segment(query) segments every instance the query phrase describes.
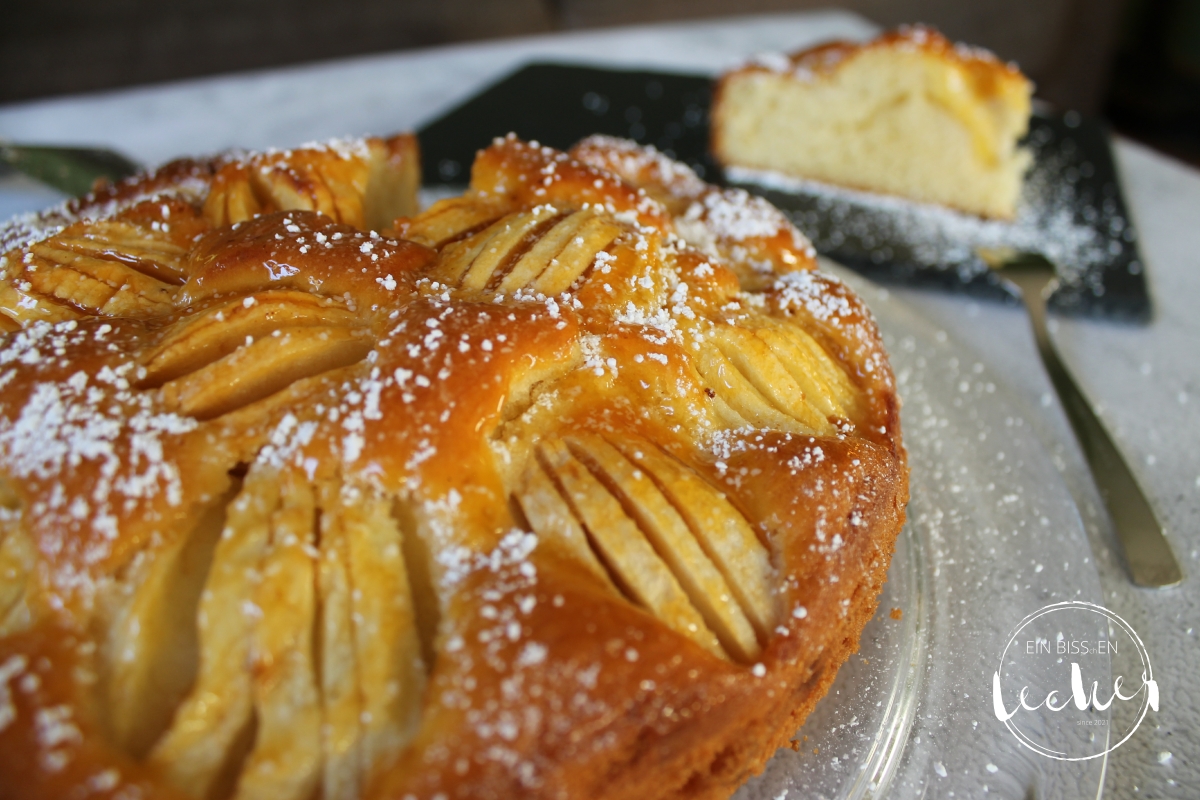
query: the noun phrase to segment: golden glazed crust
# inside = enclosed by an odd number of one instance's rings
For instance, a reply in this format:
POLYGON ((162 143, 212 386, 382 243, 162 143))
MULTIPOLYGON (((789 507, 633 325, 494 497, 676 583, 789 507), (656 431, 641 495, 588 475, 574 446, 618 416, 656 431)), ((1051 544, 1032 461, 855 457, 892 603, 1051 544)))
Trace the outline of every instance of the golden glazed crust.
POLYGON ((787 741, 832 680, 874 610, 908 497, 893 378, 870 314, 844 284, 815 270, 810 246, 779 213, 742 193, 714 189, 649 149, 595 137, 566 154, 508 137, 479 154, 468 193, 413 213, 415 142, 405 137, 174 165, 6 233, 0 309, 10 329, 0 346, 0 767, 5 797, 324 798, 725 798, 787 741))
POLYGON ((951 42, 935 29, 924 25, 910 25, 888 31, 868 42, 834 40, 781 58, 761 60, 747 64, 723 77, 743 71, 785 71, 816 76, 826 75, 840 68, 845 62, 859 54, 874 49, 894 49, 920 51, 927 55, 953 63, 963 68, 970 77, 972 91, 984 98, 1003 95, 1011 91, 1011 85, 1024 86, 1029 81, 1015 64, 1003 62, 987 49, 951 42))

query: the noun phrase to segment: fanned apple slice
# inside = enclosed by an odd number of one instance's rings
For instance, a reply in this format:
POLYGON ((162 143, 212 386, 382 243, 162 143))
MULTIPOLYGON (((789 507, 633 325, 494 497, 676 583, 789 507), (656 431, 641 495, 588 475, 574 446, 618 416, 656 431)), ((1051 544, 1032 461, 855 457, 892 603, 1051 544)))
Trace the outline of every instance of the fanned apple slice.
POLYGON ((33 280, 28 280, 28 271, 15 284, 19 299, 17 305, 18 320, 26 322, 45 317, 40 314, 36 317, 28 313, 40 306, 58 305, 70 310, 77 316, 86 313, 93 313, 102 308, 120 288, 69 268, 59 269, 57 265, 40 260, 33 264, 33 280))
POLYGON ((323 720, 321 727, 322 762, 321 779, 323 800, 356 800, 359 796, 361 704, 360 700, 348 545, 338 497, 341 486, 329 481, 321 487, 321 499, 317 569, 318 615, 316 648, 323 720))
POLYGON ((686 523, 645 473, 633 464, 613 446, 599 436, 581 436, 567 439, 568 447, 621 502, 626 512, 638 525, 655 550, 667 565, 722 646, 734 659, 746 662, 756 657, 761 650, 754 631, 723 577, 702 549, 686 523))
POLYGON ((333 213, 326 213, 333 219, 361 230, 365 225, 364 202, 370 168, 367 164, 354 163, 350 164, 345 160, 326 159, 315 165, 314 173, 318 176, 329 192, 333 213))
POLYGON ((428 665, 423 660, 414 600, 404 553, 402 533, 390 510, 391 502, 381 497, 344 498, 341 511, 352 589, 352 609, 361 701, 361 782, 365 787, 375 766, 387 763, 416 733, 421 713, 428 665))
POLYGON ((720 326, 707 337, 722 351, 726 358, 774 408, 793 418, 808 430, 824 434, 834 433, 831 423, 807 399, 804 392, 766 343, 749 331, 729 326, 720 326))
POLYGON ((188 250, 183 244, 165 239, 148 237, 144 228, 131 222, 119 220, 97 220, 84 232, 65 233, 56 238, 56 244, 64 250, 98 259, 116 260, 158 281, 174 285, 182 285, 186 278, 183 266, 188 250))
POLYGON ((35 545, 23 529, 21 503, 9 481, 0 476, 0 621, 4 620, 10 610, 25 593, 29 576, 35 561, 35 545))
POLYGON ((256 340, 200 370, 164 384, 161 388, 161 396, 167 409, 202 419, 211 419, 272 395, 299 380, 356 363, 364 358, 373 346, 373 339, 365 332, 342 327, 314 326, 288 330, 256 340))
MULTIPOLYGON (((300 148, 285 154, 272 152, 253 155, 245 161, 234 161, 223 166, 215 177, 205 205, 205 215, 214 226, 237 224, 262 213, 296 210, 315 211, 340 221, 340 215, 333 194, 321 170, 323 160, 339 158, 334 152, 324 149, 300 148)), ((354 164, 363 175, 365 180, 365 165, 354 164)))
POLYGON ((370 166, 363 202, 363 223, 368 229, 382 231, 391 229, 397 218, 414 216, 419 210, 419 191, 421 183, 421 162, 418 139, 413 134, 399 134, 377 142, 371 141, 371 153, 370 166))
POLYGON ((255 585, 270 536, 270 519, 279 502, 279 476, 273 471, 252 466, 237 497, 229 505, 226 524, 216 548, 198 610, 199 664, 195 682, 172 720, 170 727, 151 752, 148 760, 174 786, 197 800, 227 795, 240 763, 246 735, 253 732, 253 697, 250 648, 255 622, 263 612, 255 602, 255 585))
POLYGON ((572 456, 562 441, 551 441, 541 444, 540 454, 557 479, 569 504, 587 532, 591 542, 624 592, 665 624, 715 654, 725 657, 721 646, 670 570, 650 545, 636 523, 626 515, 621 505, 581 462, 572 456))
POLYGON ((32 547, 23 535, 18 532, 5 538, 0 544, 0 620, 4 619, 10 609, 22 596, 26 589, 26 582, 33 557, 32 547))
POLYGON ((752 426, 751 420, 739 413, 719 395, 714 392, 710 399, 717 417, 724 426, 728 428, 738 428, 752 426))
POLYGON ((156 387, 199 369, 234 352, 245 345, 247 338, 256 340, 272 335, 275 331, 315 327, 340 327, 350 329, 361 325, 356 315, 330 300, 305 292, 289 290, 259 292, 248 301, 244 298, 236 298, 185 318, 173 326, 159 344, 140 359, 146 373, 138 385, 144 388, 156 387))
POLYGON ((303 477, 290 472, 284 475, 280 505, 271 518, 271 540, 261 566, 261 578, 254 591, 254 604, 262 611, 253 629, 251 651, 254 703, 258 721, 256 740, 238 779, 235 800, 309 800, 319 785, 322 761, 321 738, 322 715, 313 651, 314 622, 316 615, 314 544, 315 507, 312 488, 303 477))
POLYGON ((765 640, 769 635, 776 618, 772 589, 775 580, 769 552, 741 513, 718 491, 692 470, 668 455, 650 442, 629 438, 612 438, 624 455, 646 472, 678 511, 708 556, 725 577, 733 594, 760 638, 765 640))
POLYGON ((410 221, 404 231, 404 238, 439 250, 451 242, 491 224, 506 213, 508 205, 492 198, 485 198, 472 195, 466 195, 437 201, 428 209, 410 221))
POLYGON ((510 218, 489 240, 487 244, 474 259, 462 280, 463 289, 482 290, 491 282, 498 269, 514 256, 515 252, 521 247, 529 236, 556 216, 558 212, 551 206, 537 206, 532 211, 510 218))
POLYGON ((810 334, 797 326, 782 322, 771 321, 769 326, 755 330, 755 335, 764 340, 796 380, 805 390, 807 397, 829 417, 852 418, 858 415, 858 391, 844 371, 810 334))
MULTIPOLYGON (((175 286, 181 283, 177 274, 157 276, 133 267, 129 262, 138 260, 138 251, 147 250, 144 239, 140 247, 134 242, 126 242, 135 248, 133 254, 117 253, 114 246, 69 236, 62 236, 31 245, 29 251, 34 257, 28 262, 46 268, 68 268, 115 288, 126 286, 137 295, 158 299, 160 295, 168 302, 175 286)), ((129 225, 123 225, 128 240, 134 229, 129 225)), ((118 223, 110 223, 109 228, 113 227, 118 223)))
POLYGON ((0 311, 6 331, 14 331, 34 322, 42 321, 54 323, 83 317, 82 311, 64 304, 53 297, 44 295, 34 290, 32 284, 19 275, 14 278, 0 279, 0 311))
POLYGON ((133 575, 122 583, 136 587, 126 596, 111 621, 101 649, 102 676, 107 698, 107 715, 109 726, 122 749, 140 759, 169 726, 171 717, 191 686, 198 667, 199 645, 196 617, 200 596, 224 522, 225 508, 230 496, 222 496, 196 514, 194 527, 156 552, 146 552, 144 561, 133 569, 133 575))
POLYGON ((589 545, 587 537, 576 518, 536 458, 530 460, 515 496, 528 522, 539 538, 539 546, 556 551, 581 564, 606 585, 611 586, 611 580, 589 545))
POLYGON ((497 288, 504 293, 510 293, 529 285, 546 270, 551 262, 576 235, 580 227, 595 217, 595 212, 588 210, 581 210, 570 214, 556 223, 540 237, 528 251, 522 255, 500 282, 497 288))
POLYGON ((410 134, 402 134, 386 139, 370 138, 355 142, 336 142, 257 154, 223 164, 212 182, 204 207, 204 217, 214 226, 237 224, 260 214, 276 211, 306 210, 319 212, 339 222, 359 228, 383 229, 399 216, 415 213, 419 180, 419 159, 415 137, 410 134))
POLYGON ((773 428, 792 432, 815 433, 793 417, 781 411, 763 397, 753 383, 724 354, 716 344, 706 341, 701 344, 694 361, 695 366, 708 385, 733 411, 756 427, 773 428))
POLYGON ((585 222, 557 255, 552 259, 547 267, 532 283, 533 290, 551 296, 565 292, 594 262, 597 255, 611 244, 624 231, 621 227, 610 220, 597 216, 585 222))
POLYGON ((37 293, 85 312, 111 316, 155 316, 171 311, 175 286, 148 276, 118 261, 79 254, 56 246, 55 240, 33 244, 28 251, 32 254, 22 279, 37 293))
POLYGON ((238 223, 253 218, 264 211, 263 202, 256 196, 251 181, 247 165, 237 162, 223 166, 213 178, 203 208, 203 216, 215 228, 238 223))
POLYGON ((271 207, 282 211, 299 210, 316 211, 340 222, 340 216, 335 204, 333 195, 316 165, 311 163, 311 159, 294 158, 286 161, 263 158, 259 163, 251 165, 248 173, 257 195, 266 199, 271 207))
POLYGON ((0 544, 0 637, 9 635, 24 627, 29 620, 29 611, 25 599, 30 589, 30 582, 36 563, 37 554, 35 543, 17 521, 13 520, 5 524, 6 532, 0 544))
POLYGON ((4 269, 0 281, 0 312, 19 326, 37 320, 55 321, 85 315, 151 318, 170 313, 176 289, 185 282, 186 255, 195 238, 209 229, 190 204, 178 197, 162 197, 136 202, 108 218, 77 220, 44 239, 4 254, 4 269))
POLYGON ((494 246, 496 240, 513 231, 514 227, 520 227, 523 221, 528 222, 534 216, 528 212, 519 212, 504 216, 483 229, 449 245, 442 251, 442 255, 434 274, 441 283, 452 285, 459 285, 468 270, 478 257, 494 246))

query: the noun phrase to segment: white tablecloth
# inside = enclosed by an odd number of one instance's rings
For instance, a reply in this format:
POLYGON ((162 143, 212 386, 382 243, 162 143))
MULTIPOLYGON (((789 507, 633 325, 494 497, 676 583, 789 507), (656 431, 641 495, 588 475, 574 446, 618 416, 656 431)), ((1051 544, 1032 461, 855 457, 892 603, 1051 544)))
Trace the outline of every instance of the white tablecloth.
MULTIPOLYGON (((1118 141, 1116 152, 1126 195, 1140 235, 1156 312, 1152 323, 1144 328, 1073 320, 1060 323, 1057 339, 1061 352, 1135 466, 1165 524, 1186 576, 1182 587, 1163 591, 1137 589, 1128 582, 1109 526, 1063 415, 1048 399, 1050 387, 1038 361, 1023 311, 902 289, 895 295, 914 305, 947 332, 985 354, 1028 410, 1078 503, 1095 552, 1107 606, 1122 615, 1142 636, 1154 662, 1163 702, 1130 742, 1113 753, 1107 773, 1105 794, 1115 797, 1200 797, 1200 647, 1200 311, 1200 173, 1130 142, 1118 141)), ((105 145, 148 164, 233 147, 280 147, 341 135, 415 129, 527 60, 546 60, 712 74, 754 53, 793 49, 834 37, 863 38, 875 32, 863 19, 842 12, 767 16, 556 35, 376 56, 130 90, 0 107, 0 138, 24 142, 105 145)), ((10 176, 0 181, 0 215, 42 206, 55 195, 10 176)), ((929 795, 943 795, 930 771, 929 795)), ((995 734, 980 731, 982 749, 995 734)))

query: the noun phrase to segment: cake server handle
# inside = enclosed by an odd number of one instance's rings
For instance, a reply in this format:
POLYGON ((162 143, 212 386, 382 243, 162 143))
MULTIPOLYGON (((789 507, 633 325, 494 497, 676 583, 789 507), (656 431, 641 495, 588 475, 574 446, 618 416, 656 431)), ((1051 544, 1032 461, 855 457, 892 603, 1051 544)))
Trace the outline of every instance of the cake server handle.
POLYGON ((1182 581, 1181 569, 1152 507, 1125 459, 1057 354, 1046 325, 1046 298, 1055 280, 1053 266, 1038 254, 1010 256, 997 265, 992 254, 980 253, 986 261, 1002 268, 1002 274, 1018 286, 1031 319, 1040 355, 1082 449, 1093 478, 1113 522, 1132 581, 1138 586, 1160 588, 1176 585, 1182 581))
POLYGON ((100 148, 35 145, 0 141, 0 162, 10 167, 69 195, 78 196, 91 191, 99 178, 115 183, 140 171, 141 166, 118 152, 100 148))

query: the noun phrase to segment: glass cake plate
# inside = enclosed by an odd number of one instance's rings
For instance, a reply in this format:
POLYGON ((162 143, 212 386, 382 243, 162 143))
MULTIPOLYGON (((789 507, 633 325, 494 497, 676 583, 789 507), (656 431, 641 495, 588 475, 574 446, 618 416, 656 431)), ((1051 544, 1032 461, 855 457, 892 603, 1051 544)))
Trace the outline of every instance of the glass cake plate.
MULTIPOLYGON (((852 284, 871 308, 882 330, 903 399, 902 423, 911 466, 911 500, 878 610, 863 632, 858 653, 849 657, 829 691, 794 738, 796 750, 781 749, 763 772, 738 790, 737 800, 957 797, 1097 797, 1101 791, 1106 759, 1062 763, 1025 750, 992 712, 991 680, 1009 634, 1025 616, 1054 601, 1100 598, 1099 583, 1078 511, 1050 456, 1027 420, 1028 414, 988 365, 986 357, 960 346, 887 291, 827 261, 822 266, 852 284)), ((1048 660, 1042 686, 1053 685, 1055 662, 1048 660)))

